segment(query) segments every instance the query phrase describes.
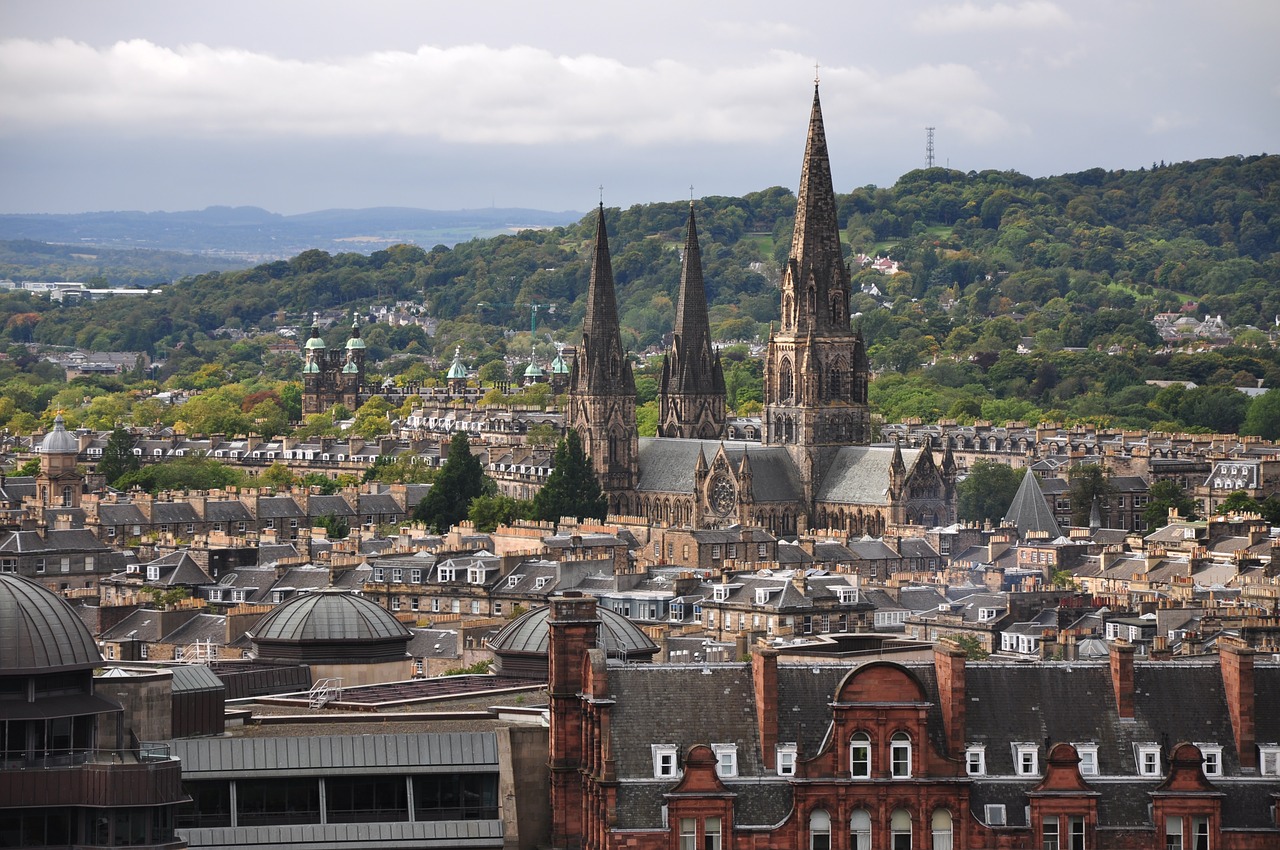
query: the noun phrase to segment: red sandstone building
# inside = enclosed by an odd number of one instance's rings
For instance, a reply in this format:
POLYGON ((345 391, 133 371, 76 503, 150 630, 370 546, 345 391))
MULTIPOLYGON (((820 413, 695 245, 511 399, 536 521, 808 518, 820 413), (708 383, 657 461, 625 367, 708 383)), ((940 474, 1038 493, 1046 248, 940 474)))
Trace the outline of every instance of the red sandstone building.
POLYGON ((938 647, 932 663, 784 664, 773 650, 760 650, 751 662, 707 665, 629 665, 612 662, 595 646, 599 626, 594 599, 574 597, 552 600, 550 670, 553 845, 561 848, 699 850, 782 847, 821 850, 922 850, 1148 848, 1152 850, 1257 850, 1280 847, 1276 808, 1280 795, 1280 666, 1223 641, 1219 660, 1135 663, 1131 646, 1116 645, 1109 663, 972 664, 952 645, 938 647))

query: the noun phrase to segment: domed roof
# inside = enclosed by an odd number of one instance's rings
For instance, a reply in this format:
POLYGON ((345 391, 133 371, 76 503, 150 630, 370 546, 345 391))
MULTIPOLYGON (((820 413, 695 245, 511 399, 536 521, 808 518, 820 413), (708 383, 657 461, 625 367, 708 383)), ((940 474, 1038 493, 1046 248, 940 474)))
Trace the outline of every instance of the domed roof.
POLYGON ((531 362, 524 371, 524 377, 528 378, 539 377, 543 377, 544 373, 540 366, 535 362, 531 362))
POLYGON ((407 641, 413 635, 393 615, 366 598, 335 589, 327 589, 297 596, 283 603, 260 620, 249 635, 254 642, 275 641, 296 643, 316 641, 333 642, 357 642, 402 639, 407 641))
POLYGON ((318 324, 318 314, 315 314, 310 336, 303 347, 309 350, 317 349, 322 351, 325 347, 324 341, 320 335, 318 324))
POLYGON ((448 380, 466 379, 467 375, 466 369, 461 361, 460 352, 460 345, 455 349, 455 356, 447 375, 448 380))
POLYGON ((562 357, 562 353, 558 351, 556 356, 552 362, 551 367, 552 374, 559 374, 568 375, 571 371, 569 366, 562 357))
POLYGON ((353 317, 353 321, 351 331, 351 335, 346 344, 346 349, 351 350, 365 349, 366 346, 361 337, 358 318, 353 317))
POLYGON ((21 673, 44 672, 57 669, 87 669, 102 664, 102 657, 89 630, 64 600, 37 583, 13 574, 0 574, 0 675, 21 673))
MULTIPOLYGON (((533 609, 518 617, 506 626, 488 642, 493 652, 514 652, 547 654, 549 649, 549 622, 550 606, 533 609)), ((634 623, 622 615, 602 607, 597 607, 596 612, 601 625, 598 631, 599 646, 611 657, 626 657, 634 655, 652 655, 658 651, 657 645, 634 623)))
POLYGON ((41 454, 77 454, 79 450, 79 442, 78 438, 66 431, 64 418, 60 412, 55 418, 54 427, 45 437, 40 445, 39 450, 41 454))

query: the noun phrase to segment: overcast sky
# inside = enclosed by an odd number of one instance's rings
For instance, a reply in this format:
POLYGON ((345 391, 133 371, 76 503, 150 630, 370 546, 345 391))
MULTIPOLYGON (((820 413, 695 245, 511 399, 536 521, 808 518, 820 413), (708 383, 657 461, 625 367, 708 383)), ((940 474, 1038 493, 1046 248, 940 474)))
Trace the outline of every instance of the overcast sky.
POLYGON ((1134 169, 1154 162, 1280 151, 1280 2, 1266 0, 859 0, 780 2, 687 0, 507 2, 503 0, 247 0, 3 0, 0 4, 0 212, 199 209, 211 205, 254 205, 285 214, 336 207, 406 206, 447 209, 495 206, 588 210, 602 197, 610 207, 707 195, 737 195, 775 185, 796 187, 816 63, 837 190, 894 183, 902 173, 925 165, 926 126, 935 126, 935 163, 965 170, 1012 169, 1037 177, 1092 168, 1134 169))

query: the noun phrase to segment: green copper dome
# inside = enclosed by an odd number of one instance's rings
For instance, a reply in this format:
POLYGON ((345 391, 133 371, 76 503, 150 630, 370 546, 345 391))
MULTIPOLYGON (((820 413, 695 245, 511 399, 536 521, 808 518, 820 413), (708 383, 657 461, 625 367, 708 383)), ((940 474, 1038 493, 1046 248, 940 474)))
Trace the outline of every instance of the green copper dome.
POLYGON ((447 376, 448 380, 467 379, 467 371, 461 362, 460 353, 460 345, 455 350, 455 356, 452 364, 448 372, 447 376))

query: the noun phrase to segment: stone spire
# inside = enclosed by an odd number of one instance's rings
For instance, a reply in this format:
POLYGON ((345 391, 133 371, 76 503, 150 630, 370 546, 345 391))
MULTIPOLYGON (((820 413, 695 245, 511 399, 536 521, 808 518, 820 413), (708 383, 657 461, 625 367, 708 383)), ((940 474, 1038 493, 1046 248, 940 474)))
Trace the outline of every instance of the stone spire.
POLYGON ((797 209, 790 255, 781 273, 781 326, 771 331, 765 358, 765 444, 787 446, 800 474, 811 509, 825 472, 842 446, 869 445, 871 430, 867 400, 868 366, 863 339, 851 329, 849 312, 850 274, 842 253, 836 203, 820 101, 816 84, 797 198, 797 209))
POLYGON ((633 510, 634 489, 638 476, 638 440, 636 428, 636 393, 632 367, 622 347, 603 203, 599 209, 582 342, 575 354, 570 374, 567 425, 577 431, 612 512, 630 514, 633 510))
POLYGON ((1033 471, 1027 469, 1005 517, 1005 522, 1016 526, 1019 538, 1025 540, 1032 534, 1052 540, 1062 536, 1062 532, 1051 510, 1033 471))
POLYGON ((658 436, 717 439, 723 434, 725 422, 725 384, 719 355, 712 346, 695 215, 691 201, 672 346, 665 359, 661 381, 658 436))

